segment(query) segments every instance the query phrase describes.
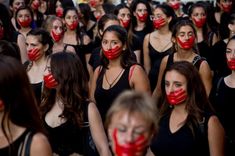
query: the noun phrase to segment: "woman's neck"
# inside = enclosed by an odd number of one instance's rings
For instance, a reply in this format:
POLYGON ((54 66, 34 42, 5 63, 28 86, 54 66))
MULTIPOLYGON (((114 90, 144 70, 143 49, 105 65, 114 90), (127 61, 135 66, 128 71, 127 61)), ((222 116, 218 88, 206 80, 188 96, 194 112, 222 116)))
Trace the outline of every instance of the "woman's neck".
POLYGON ((46 62, 46 56, 44 55, 36 61, 33 62, 33 66, 38 67, 45 66, 46 62))
POLYGON ((171 34, 171 31, 170 33, 168 25, 165 26, 161 28, 162 29, 157 30, 157 33, 160 35, 164 35, 165 36, 167 34, 171 34))
POLYGON ((179 50, 175 53, 177 58, 181 60, 189 59, 194 53, 192 49, 189 50, 181 49, 179 50))
POLYGON ((146 25, 145 22, 140 22, 142 21, 137 20, 137 24, 135 28, 136 28, 137 31, 140 31, 144 29, 146 25))

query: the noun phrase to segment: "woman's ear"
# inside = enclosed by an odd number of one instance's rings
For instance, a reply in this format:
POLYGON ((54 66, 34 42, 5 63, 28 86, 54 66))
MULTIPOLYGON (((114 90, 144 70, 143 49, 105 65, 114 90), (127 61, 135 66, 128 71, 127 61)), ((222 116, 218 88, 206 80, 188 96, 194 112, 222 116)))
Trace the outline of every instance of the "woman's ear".
POLYGON ((171 40, 173 43, 176 43, 176 41, 175 37, 172 37, 171 40))
POLYGON ((46 52, 49 48, 49 44, 45 44, 47 45, 44 45, 43 51, 46 52))

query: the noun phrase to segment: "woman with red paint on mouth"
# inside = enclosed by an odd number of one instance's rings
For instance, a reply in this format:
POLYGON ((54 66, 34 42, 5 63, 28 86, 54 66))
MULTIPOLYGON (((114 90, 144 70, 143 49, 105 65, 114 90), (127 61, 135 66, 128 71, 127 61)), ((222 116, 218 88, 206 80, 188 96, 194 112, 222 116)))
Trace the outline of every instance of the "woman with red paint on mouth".
POLYGON ((126 6, 126 5, 122 3, 122 4, 117 5, 115 8, 114 13, 120 21, 121 26, 122 26, 127 30, 128 34, 128 43, 130 46, 131 51, 133 51, 135 53, 136 57, 138 63, 140 63, 141 58, 141 54, 142 46, 141 48, 142 43, 140 43, 140 41, 137 36, 133 34, 132 27, 132 19, 131 12, 130 8, 126 6))
POLYGON ((133 17, 131 22, 132 24, 132 30, 135 36, 137 36, 140 43, 141 48, 140 59, 140 64, 143 64, 143 43, 145 35, 152 32, 153 28, 152 22, 150 19, 150 15, 152 15, 151 7, 150 6, 148 2, 144 0, 137 0, 133 1, 130 7, 131 11, 131 17, 133 17))
POLYGON ((166 2, 174 11, 177 17, 184 17, 188 15, 184 14, 181 8, 181 0, 166 0, 166 2))
POLYGON ((233 3, 235 3, 231 0, 216 0, 216 13, 215 11, 214 16, 218 24, 220 24, 222 14, 224 13, 228 13, 228 14, 232 12, 233 10, 232 11, 233 3))
POLYGON ((35 94, 38 105, 41 103, 41 95, 43 84, 43 76, 45 68, 46 68, 47 58, 52 52, 53 41, 50 35, 47 31, 43 29, 38 28, 34 30, 32 30, 27 34, 26 41, 27 54, 29 59, 29 61, 25 62, 25 65, 27 73, 28 74, 31 85, 35 94))
POLYGON ((155 29, 154 31, 150 33, 145 36, 143 48, 144 58, 144 64, 145 70, 147 73, 149 77, 151 87, 151 91, 153 91, 155 87, 157 82, 160 65, 163 58, 165 56, 171 53, 172 53, 172 48, 173 44, 171 40, 172 34, 171 30, 174 22, 176 18, 176 16, 172 8, 165 4, 161 5, 157 5, 153 10, 153 15, 150 16, 151 20, 153 21, 153 25, 155 29))
POLYGON ((95 156, 98 154, 102 156, 111 156, 111 153, 109 149, 107 140, 100 115, 95 104, 88 99, 88 80, 80 59, 75 54, 64 51, 50 55, 44 73, 44 87, 43 91, 42 102, 40 106, 43 122, 48 134, 49 141, 52 147, 53 153, 60 156, 70 156, 74 155, 95 156), (89 139, 87 133, 90 133, 89 139))
POLYGON ((208 10, 206 7, 206 2, 196 2, 198 3, 194 3, 190 8, 188 14, 194 25, 196 29, 197 35, 197 39, 198 43, 197 44, 200 56, 206 58, 210 66, 211 64, 211 59, 213 59, 211 55, 212 55, 210 49, 219 39, 218 38, 217 33, 210 30, 208 23, 209 21, 207 20, 209 15, 207 14, 208 10))
POLYGON ((90 98, 95 101, 102 117, 103 121, 107 112, 115 98, 122 92, 126 90, 135 90, 143 92, 146 92, 150 94, 150 88, 148 78, 143 68, 135 61, 127 43, 127 33, 125 29, 121 26, 117 25, 112 25, 105 29, 102 37, 101 46, 102 44, 101 64, 95 70, 91 85, 90 92, 90 98))
POLYGON ((161 86, 162 88, 162 95, 163 101, 159 109, 158 125, 157 134, 154 138, 150 146, 149 156, 153 155, 160 156, 224 156, 224 130, 218 118, 214 114, 210 105, 203 82, 197 68, 187 61, 178 61, 165 70, 161 86))
POLYGON ((41 0, 30 0, 28 5, 32 11, 33 13, 33 21, 34 21, 36 22, 32 24, 34 24, 33 27, 34 28, 40 28, 45 17, 44 18, 44 14, 42 14, 39 10, 39 8, 41 4, 41 0))
POLYGON ((79 26, 79 15, 77 9, 78 8, 72 7, 66 7, 63 14, 63 20, 66 26, 63 39, 63 43, 65 44, 65 51, 67 51, 67 47, 73 47, 76 53, 79 57, 81 60, 88 77, 91 77, 91 73, 92 69, 91 68, 88 64, 91 54, 92 49, 92 45, 91 40, 84 30, 79 26))
POLYGON ((196 44, 197 42, 197 36, 196 31, 193 24, 190 20, 186 19, 181 19, 183 20, 180 20, 174 25, 172 33, 173 51, 174 52, 169 55, 168 55, 163 58, 161 63, 159 72, 157 85, 153 93, 153 96, 157 97, 158 101, 161 94, 161 87, 162 76, 165 70, 166 69, 170 67, 174 62, 181 61, 187 61, 191 63, 197 68, 199 72, 206 90, 208 97, 212 86, 212 73, 210 68, 206 60, 199 55, 198 52, 196 44))
POLYGON ((54 15, 48 15, 44 22, 43 21, 42 28, 43 28, 49 32, 51 36, 54 43, 53 45, 52 52, 54 53, 62 51, 66 48, 67 48, 67 51, 70 52, 75 53, 75 49, 71 46, 69 46, 65 47, 65 44, 63 42, 64 30, 64 26, 63 22, 61 18, 54 15))
POLYGON ((232 73, 227 76, 224 76, 218 79, 217 83, 213 86, 210 96, 210 99, 221 122, 224 127, 226 136, 226 147, 225 145, 226 152, 226 156, 234 156, 235 154, 235 148, 234 150, 235 144, 235 125, 232 121, 231 123, 231 118, 233 118, 234 114, 234 104, 230 102, 233 101, 235 94, 235 36, 231 37, 233 38, 230 38, 227 44, 226 49, 226 54, 227 64, 232 73))
POLYGON ((152 138, 155 133, 157 126, 157 121, 156 117, 157 111, 155 104, 149 95, 134 91, 125 91, 119 95, 112 105, 107 114, 105 123, 111 145, 112 150, 115 156, 145 156, 146 152, 152 138))

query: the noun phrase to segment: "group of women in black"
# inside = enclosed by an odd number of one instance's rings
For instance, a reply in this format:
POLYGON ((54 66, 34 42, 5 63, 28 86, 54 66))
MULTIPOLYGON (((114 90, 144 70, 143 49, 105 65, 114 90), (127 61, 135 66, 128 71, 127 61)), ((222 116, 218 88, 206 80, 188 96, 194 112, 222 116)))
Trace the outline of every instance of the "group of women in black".
MULTIPOLYGON (((85 2, 77 2, 70 0, 10 0, 8 7, 0 3, 0 68, 4 71, 0 77, 0 116, 1 122, 0 137, 4 138, 0 145, 0 155, 15 155, 23 150, 21 142, 27 142, 28 134, 33 136, 29 155, 59 155, 63 156, 76 155, 115 155, 120 156, 125 155, 132 156, 139 155, 176 156, 181 155, 230 156, 235 155, 235 124, 232 123, 234 107, 232 102, 235 95, 235 3, 231 0, 218 0, 214 3, 209 1, 203 1, 183 3, 179 0, 167 0, 163 3, 147 0, 129 0, 116 6, 111 2, 103 0, 89 0, 85 2), (157 114, 152 120, 138 108, 127 108, 126 112, 130 112, 130 126, 125 120, 125 112, 119 121, 107 119, 110 115, 109 110, 116 98, 127 90, 131 90, 147 96, 151 96, 157 109, 149 114, 157 114), (143 120, 150 121, 153 128, 141 124, 143 120), (139 143, 140 138, 145 136, 145 142, 139 143), (17 111, 13 110, 20 107, 23 102, 22 108, 17 111), (25 119, 34 114, 31 120, 25 119), (141 114, 141 118, 133 114, 141 114), (44 149, 45 153, 37 152, 44 149), (10 93, 13 88, 17 91, 10 93), (112 125, 111 132, 108 125, 112 125), (36 147, 40 142, 42 146, 36 147), (25 111, 30 111, 23 116, 25 111)), ((119 103, 110 112, 119 112, 123 109, 119 103)))

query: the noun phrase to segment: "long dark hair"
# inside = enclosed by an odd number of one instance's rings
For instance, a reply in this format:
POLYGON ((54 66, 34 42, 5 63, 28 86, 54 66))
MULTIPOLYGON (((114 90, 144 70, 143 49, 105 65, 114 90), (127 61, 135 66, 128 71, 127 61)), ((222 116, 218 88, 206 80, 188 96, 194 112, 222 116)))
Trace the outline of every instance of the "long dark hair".
POLYGON ((18 23, 17 18, 17 14, 18 16, 19 11, 24 10, 28 10, 30 14, 32 22, 31 20, 30 28, 31 27, 32 28, 33 27, 32 24, 34 22, 34 18, 33 13, 30 7, 26 6, 22 6, 18 9, 17 10, 15 14, 15 20, 16 26, 19 30, 21 27, 18 23))
POLYGON ((27 74, 23 66, 20 61, 12 57, 2 55, 0 58, 0 72, 1 70, 0 79, 0 99, 3 101, 4 105, 3 119, 1 123, 1 126, 3 130, 4 135, 6 136, 9 143, 11 142, 13 138, 9 138, 6 134, 6 128, 11 132, 9 125, 10 121, 15 124, 19 126, 24 127, 32 131, 37 132, 43 132, 42 125, 40 118, 39 110, 37 108, 36 101, 31 87, 29 81, 27 74), (7 123, 8 127, 5 127, 3 123, 7 123))
MULTIPOLYGON (((126 68, 134 64, 136 64, 136 60, 135 62, 133 55, 130 50, 129 46, 127 42, 127 34, 126 29, 121 26, 117 25, 114 25, 107 27, 103 34, 102 39, 104 35, 107 32, 114 32, 117 37, 122 43, 124 45, 126 45, 126 49, 122 51, 121 58, 121 66, 124 68, 126 68)), ((101 65, 102 65, 106 68, 108 68, 109 60, 105 57, 103 53, 102 52, 101 61, 101 65)))
POLYGON ((166 96, 165 83, 164 78, 165 80, 166 73, 174 70, 178 72, 180 74, 184 76, 187 81, 187 93, 186 106, 185 108, 188 113, 188 116, 185 123, 189 126, 193 133, 194 133, 193 128, 193 126, 199 126, 199 122, 203 120, 204 114, 204 113, 209 112, 213 112, 213 110, 208 100, 205 88, 199 73, 196 67, 192 65, 192 63, 185 61, 178 61, 173 64, 173 65, 166 69, 163 76, 163 80, 161 85, 162 93, 162 97, 163 101, 159 113, 160 119, 167 114, 173 109, 169 107, 170 105, 167 100, 166 96))
POLYGON ((65 118, 69 121, 71 121, 75 124, 81 125, 83 123, 84 117, 83 119, 85 105, 88 98, 88 80, 82 64, 80 60, 77 55, 72 53, 66 52, 61 52, 50 55, 50 60, 50 64, 51 72, 54 77, 59 84, 57 89, 49 89, 44 86, 42 97, 41 110, 43 116, 51 109, 55 102, 56 98, 59 98, 62 102, 64 109, 60 116, 65 118))

